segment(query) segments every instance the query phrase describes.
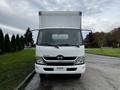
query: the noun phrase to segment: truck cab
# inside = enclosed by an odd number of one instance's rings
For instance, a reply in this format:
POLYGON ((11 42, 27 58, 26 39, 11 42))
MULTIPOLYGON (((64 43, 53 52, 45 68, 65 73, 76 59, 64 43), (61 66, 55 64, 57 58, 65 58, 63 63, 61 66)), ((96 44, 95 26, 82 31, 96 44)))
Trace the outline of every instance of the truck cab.
POLYGON ((85 53, 84 49, 83 38, 80 26, 81 24, 80 20, 81 20, 80 16, 81 17, 79 12, 68 12, 64 11, 62 12, 49 11, 45 12, 41 12, 39 13, 40 17, 41 27, 39 30, 37 39, 36 48, 36 54, 35 71, 39 74, 41 78, 45 78, 45 75, 48 74, 75 74, 76 77, 80 77, 85 71, 86 67, 85 60, 85 53), (78 26, 78 22, 76 26, 75 23, 79 21, 79 29, 77 26, 78 26))

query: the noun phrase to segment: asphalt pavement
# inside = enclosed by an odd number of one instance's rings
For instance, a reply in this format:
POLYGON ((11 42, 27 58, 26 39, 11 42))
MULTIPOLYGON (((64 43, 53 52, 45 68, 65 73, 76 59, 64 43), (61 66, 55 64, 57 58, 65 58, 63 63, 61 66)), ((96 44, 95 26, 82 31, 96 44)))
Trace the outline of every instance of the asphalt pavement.
POLYGON ((86 73, 82 75, 80 79, 74 78, 74 76, 72 75, 50 75, 46 78, 48 79, 42 80, 40 79, 38 74, 36 74, 30 82, 25 89, 26 90, 120 90, 120 58, 111 57, 107 56, 94 55, 90 54, 86 54, 86 62, 87 66, 86 73))

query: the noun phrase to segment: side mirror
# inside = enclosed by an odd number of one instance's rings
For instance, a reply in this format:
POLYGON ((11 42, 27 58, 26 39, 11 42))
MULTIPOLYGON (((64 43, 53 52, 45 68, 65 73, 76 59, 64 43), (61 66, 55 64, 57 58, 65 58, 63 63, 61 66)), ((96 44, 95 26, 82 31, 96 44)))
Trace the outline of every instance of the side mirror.
POLYGON ((36 44, 38 33, 40 29, 34 29, 29 31, 33 32, 32 33, 32 37, 34 41, 35 46, 36 44))
POLYGON ((82 31, 83 39, 85 39, 88 34, 93 32, 91 31, 93 30, 84 29, 80 30, 82 31))
POLYGON ((85 47, 87 47, 89 43, 87 43, 91 41, 91 38, 93 38, 93 35, 92 30, 84 29, 83 31, 82 29, 83 41, 85 45, 85 47))

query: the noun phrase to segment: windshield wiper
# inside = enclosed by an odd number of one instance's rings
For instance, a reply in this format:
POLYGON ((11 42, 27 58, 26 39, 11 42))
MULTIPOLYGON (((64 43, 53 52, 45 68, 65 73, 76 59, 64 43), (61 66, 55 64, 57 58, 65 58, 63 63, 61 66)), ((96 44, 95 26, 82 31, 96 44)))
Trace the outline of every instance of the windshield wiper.
POLYGON ((43 43, 38 45, 47 46, 53 46, 57 48, 59 48, 58 45, 46 43, 43 43))
POLYGON ((79 45, 69 44, 59 44, 59 46, 74 46, 79 47, 79 45))

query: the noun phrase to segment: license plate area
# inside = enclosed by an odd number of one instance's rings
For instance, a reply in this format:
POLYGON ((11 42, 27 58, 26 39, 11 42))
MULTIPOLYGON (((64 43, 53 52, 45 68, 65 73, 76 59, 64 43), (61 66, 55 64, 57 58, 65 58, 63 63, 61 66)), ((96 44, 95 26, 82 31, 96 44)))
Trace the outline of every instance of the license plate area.
POLYGON ((63 67, 57 67, 56 66, 55 71, 64 71, 67 70, 63 67))

